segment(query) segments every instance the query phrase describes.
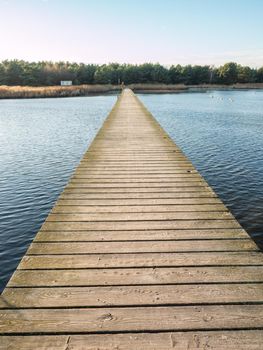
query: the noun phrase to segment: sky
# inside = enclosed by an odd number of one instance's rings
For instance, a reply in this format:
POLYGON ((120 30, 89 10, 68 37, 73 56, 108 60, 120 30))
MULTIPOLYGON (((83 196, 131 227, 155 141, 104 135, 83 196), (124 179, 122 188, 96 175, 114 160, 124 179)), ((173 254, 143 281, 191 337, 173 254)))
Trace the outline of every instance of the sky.
POLYGON ((0 0, 0 60, 9 59, 22 59, 30 61, 49 60, 54 61, 58 60, 100 64, 112 62, 127 63, 159 62, 164 65, 179 64, 207 64, 217 66, 233 60, 240 64, 258 67, 263 66, 263 0, 0 0))

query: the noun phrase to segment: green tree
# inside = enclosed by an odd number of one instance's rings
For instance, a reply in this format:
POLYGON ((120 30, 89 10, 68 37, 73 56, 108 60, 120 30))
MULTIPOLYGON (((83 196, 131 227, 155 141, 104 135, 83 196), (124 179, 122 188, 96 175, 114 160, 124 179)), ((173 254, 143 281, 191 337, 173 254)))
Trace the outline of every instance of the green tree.
POLYGON ((0 85, 6 85, 6 78, 5 69, 3 63, 0 63, 0 85))
POLYGON ((218 72, 219 78, 222 83, 227 84, 233 84, 237 83, 238 79, 238 68, 237 64, 233 62, 229 62, 220 67, 219 66, 218 72))
POLYGON ((240 83, 250 83, 255 81, 255 71, 249 67, 248 66, 244 66, 238 65, 237 70, 238 70, 237 77, 237 81, 240 83))
POLYGON ((23 85, 24 76, 23 63, 25 62, 17 60, 12 60, 10 61, 6 60, 2 62, 4 68, 5 76, 5 80, 7 85, 23 85))
POLYGON ((151 79, 152 79, 152 82, 160 83, 164 83, 168 84, 170 81, 169 73, 168 69, 167 69, 159 64, 155 64, 153 67, 151 79))
POLYGON ((93 64, 86 65, 82 63, 79 65, 75 64, 72 68, 76 73, 76 79, 77 79, 79 84, 93 84, 94 82, 94 78, 96 70, 99 67, 93 64))
POLYGON ((122 70, 122 81, 126 84, 138 83, 140 82, 140 78, 139 69, 137 65, 126 64, 128 65, 123 65, 122 70))
POLYGON ((190 80, 191 84, 197 84, 195 85, 209 83, 210 81, 210 67, 208 66, 204 66, 196 65, 192 67, 192 69, 189 80, 190 80))
POLYGON ((263 67, 259 68, 256 72, 256 82, 261 83, 263 83, 263 67))
POLYGON ((169 70, 169 77, 170 81, 172 84, 176 84, 183 83, 184 78, 183 77, 182 70, 182 66, 180 65, 175 65, 177 66, 172 65, 169 70))
POLYGON ((63 62, 51 62, 47 61, 35 62, 29 62, 21 60, 5 60, 0 63, 0 84, 13 85, 24 85, 37 86, 59 85, 61 80, 72 80, 74 84, 92 84, 96 83, 105 84, 120 84, 123 80, 126 84, 139 83, 192 84, 204 84, 208 83, 223 84, 263 82, 263 67, 257 70, 246 66, 242 66, 232 62, 226 64, 218 68, 197 65, 193 66, 189 65, 184 66, 178 65, 172 65, 169 69, 159 64, 146 63, 140 65, 122 64, 114 63, 99 65, 91 64, 63 62))

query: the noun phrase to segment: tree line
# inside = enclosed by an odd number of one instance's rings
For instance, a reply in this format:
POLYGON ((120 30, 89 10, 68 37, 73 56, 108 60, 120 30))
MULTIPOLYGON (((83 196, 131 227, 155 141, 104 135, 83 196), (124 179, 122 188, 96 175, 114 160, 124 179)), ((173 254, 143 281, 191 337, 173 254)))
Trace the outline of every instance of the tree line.
POLYGON ((17 85, 26 86, 48 86, 59 85, 61 80, 71 80, 74 85, 87 84, 114 84, 153 83, 176 84, 194 85, 199 84, 224 84, 247 83, 263 83, 263 67, 257 69, 231 62, 225 64, 219 67, 195 65, 173 65, 168 67, 158 64, 146 63, 138 65, 113 63, 100 65, 94 64, 90 64, 63 62, 49 62, 45 61, 39 62, 29 62, 21 60, 5 60, 0 63, 0 85, 8 85, 13 86, 17 85))

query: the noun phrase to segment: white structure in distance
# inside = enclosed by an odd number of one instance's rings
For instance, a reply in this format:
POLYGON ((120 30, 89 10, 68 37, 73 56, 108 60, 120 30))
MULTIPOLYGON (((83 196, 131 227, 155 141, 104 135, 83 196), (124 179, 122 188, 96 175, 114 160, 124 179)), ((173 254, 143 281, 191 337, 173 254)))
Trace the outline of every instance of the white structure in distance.
POLYGON ((68 80, 64 80, 66 81, 61 81, 60 84, 62 86, 71 86, 72 85, 72 81, 68 80))

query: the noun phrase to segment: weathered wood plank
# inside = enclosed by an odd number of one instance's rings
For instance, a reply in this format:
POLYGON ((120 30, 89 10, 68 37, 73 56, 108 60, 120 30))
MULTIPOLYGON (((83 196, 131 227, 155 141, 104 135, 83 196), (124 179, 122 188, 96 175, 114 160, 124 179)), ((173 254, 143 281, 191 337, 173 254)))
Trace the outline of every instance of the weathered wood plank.
POLYGON ((198 173, 189 173, 186 171, 178 174, 174 173, 166 173, 168 174, 163 173, 159 174, 159 173, 148 174, 143 173, 135 174, 126 173, 122 174, 110 173, 100 173, 96 174, 88 172, 82 174, 76 173, 72 176, 72 180, 86 180, 90 182, 106 181, 107 182, 119 181, 124 182, 148 182, 165 181, 169 182, 178 181, 182 181, 186 179, 188 180, 203 179, 198 173))
POLYGON ((59 201, 56 206, 52 210, 52 214, 68 214, 99 213, 149 213, 172 212, 212 212, 227 211, 226 207, 222 204, 217 204, 183 205, 146 205, 148 206, 138 205, 136 206, 128 205, 120 207, 119 205, 109 206, 111 205, 104 205, 99 206, 93 205, 82 206, 78 205, 64 205, 62 201, 59 201))
POLYGON ((178 178, 156 178, 158 179, 152 178, 129 178, 125 179, 121 178, 96 178, 92 179, 81 177, 73 177, 70 182, 70 185, 79 185, 77 184, 87 185, 94 184, 99 185, 106 184, 114 186, 114 187, 119 185, 121 187, 125 185, 129 184, 129 188, 134 186, 130 184, 138 185, 136 184, 141 184, 144 186, 153 186, 151 187, 157 186, 160 184, 165 184, 169 185, 178 184, 206 184, 204 180, 200 176, 196 175, 194 176, 192 175, 191 177, 187 176, 178 178))
POLYGON ((35 238, 34 242, 71 241, 131 241, 135 240, 139 241, 154 240, 192 240, 199 239, 197 240, 208 239, 236 239, 243 238, 247 239, 248 237, 247 233, 242 228, 237 228, 233 229, 203 229, 169 230, 146 230, 126 231, 128 230, 118 231, 113 230, 111 231, 71 231, 40 231, 35 238))
POLYGON ((8 284, 9 287, 28 287, 33 286, 37 287, 58 286, 67 286, 126 285, 157 284, 213 283, 240 282, 263 282, 263 266, 235 266, 233 267, 189 267, 167 268, 153 268, 93 269, 52 270, 17 270, 13 275, 8 284))
POLYGON ((120 160, 132 160, 143 159, 152 160, 150 159, 158 160, 181 159, 188 159, 183 154, 183 153, 178 151, 170 152, 165 152, 159 153, 151 152, 145 153, 147 152, 118 152, 91 152, 87 153, 83 156, 82 160, 89 160, 98 159, 119 161, 120 160))
POLYGON ((143 188, 148 187, 153 188, 158 187, 188 187, 207 186, 207 184, 204 180, 196 178, 197 179, 188 179, 190 178, 182 179, 171 179, 171 181, 167 180, 159 179, 155 179, 158 181, 149 181, 152 179, 145 179, 145 181, 125 181, 122 179, 112 179, 112 181, 106 181, 106 179, 100 179, 101 181, 95 180, 97 181, 91 181, 83 178, 81 179, 72 179, 68 184, 67 188, 98 188, 113 188, 117 187, 126 188, 143 188))
POLYGON ((163 207, 168 207, 172 206, 176 208, 181 206, 185 208, 194 208, 194 206, 211 205, 223 206, 225 207, 219 199, 215 197, 202 197, 198 198, 159 198, 153 199, 155 198, 124 199, 109 199, 105 198, 99 199, 65 199, 61 198, 57 201, 56 206, 52 209, 54 209, 58 206, 80 206, 84 207, 86 206, 93 207, 104 206, 111 207, 115 206, 119 207, 120 206, 123 208, 127 206, 132 207, 145 207, 149 206, 156 207, 156 206, 163 207))
POLYGON ((121 308, 87 309, 83 308, 77 309, 55 309, 9 310, 4 310, 0 311, 0 332, 4 334, 7 333, 46 333, 65 332, 69 333, 74 332, 108 332, 139 331, 181 330, 228 329, 249 329, 263 327, 263 305, 232 305, 220 306, 191 306, 147 307, 121 308))
POLYGON ((75 172, 74 171, 75 176, 95 176, 93 177, 100 176, 132 176, 137 177, 142 175, 149 176, 171 177, 189 174, 193 173, 194 174, 198 172, 192 167, 185 169, 178 169, 174 168, 165 170, 166 169, 152 168, 152 170, 146 169, 133 169, 135 168, 127 169, 126 168, 120 169, 111 169, 106 168, 100 169, 91 168, 87 169, 80 168, 78 167, 75 172))
POLYGON ((101 154, 102 151, 104 153, 102 154, 110 155, 114 154, 117 155, 132 154, 130 155, 143 154, 150 154, 148 155, 157 154, 171 154, 175 153, 178 154, 183 154, 183 152, 174 144, 169 147, 165 146, 166 147, 150 148, 141 148, 131 149, 130 144, 126 145, 126 148, 121 149, 118 147, 106 148, 100 147, 100 149, 97 148, 99 147, 94 147, 98 141, 99 139, 99 133, 98 133, 96 138, 91 146, 90 146, 88 154, 93 155, 101 154))
POLYGON ((144 164, 138 165, 140 164, 126 165, 114 165, 108 166, 110 165, 94 164, 85 164, 87 165, 82 165, 78 166, 77 171, 84 171, 86 172, 90 170, 93 171, 105 171, 110 172, 115 171, 119 172, 126 171, 140 171, 147 172, 156 171, 157 168, 159 172, 160 171, 174 171, 185 171, 189 170, 190 171, 195 169, 191 164, 171 165, 173 164, 167 165, 162 165, 158 164, 154 165, 150 164, 144 164))
POLYGON ((13 308, 58 307, 107 307, 112 306, 167 305, 203 304, 258 303, 263 303, 263 283, 261 288, 256 284, 222 284, 216 285, 210 284, 198 284, 194 285, 178 285, 146 286, 100 287, 71 287, 67 288, 63 287, 57 288, 6 288, 0 299, 0 308, 8 309, 13 308))
POLYGON ((160 155, 155 156, 143 155, 139 156, 129 155, 114 155, 110 156, 106 154, 102 153, 100 155, 84 157, 82 159, 80 162, 80 165, 87 165, 96 163, 97 164, 107 164, 111 165, 122 164, 138 164, 142 162, 145 164, 179 164, 177 165, 184 164, 189 164, 190 162, 185 156, 179 155, 160 155))
MULTIPOLYGON (((40 336, 0 336, 0 349, 3 350, 61 350, 78 349, 83 348, 83 342, 81 346, 80 343, 84 341, 79 338, 75 340, 76 342, 69 347, 69 343, 70 337, 68 336, 59 336, 55 335, 49 336, 42 335, 40 336)), ((89 345, 88 346, 89 350, 94 348, 94 343, 89 345)), ((92 342, 96 341, 93 337, 92 342)), ((102 342, 104 341, 102 338, 102 342)))
POLYGON ((236 228, 240 228, 240 226, 236 220, 217 220, 191 220, 157 221, 128 221, 106 222, 67 222, 65 225, 65 222, 56 222, 46 221, 42 227, 42 231, 48 230, 49 231, 57 231, 92 230, 153 230, 158 229, 162 230, 167 229, 198 229, 229 228, 231 229, 236 228))
POLYGON ((158 267, 162 266, 166 267, 195 266, 218 266, 222 265, 226 266, 259 265, 263 265, 263 255, 259 252, 254 253, 248 252, 233 252, 193 253, 189 252, 185 253, 146 253, 112 254, 107 252, 107 254, 68 255, 43 255, 25 256, 19 264, 18 269, 45 269, 90 268, 99 268, 134 267, 158 267))
POLYGON ((117 199, 190 199, 199 198, 217 198, 214 192, 209 189, 205 189, 205 190, 193 192, 185 192, 187 191, 181 192, 151 192, 145 193, 141 192, 113 193, 108 193, 108 191, 102 192, 97 192, 91 191, 87 193, 83 192, 65 191, 61 194, 60 199, 72 200, 73 199, 112 199, 110 200, 117 199))
POLYGON ((138 162, 140 161, 134 162, 110 162, 96 161, 92 162, 81 162, 78 168, 80 169, 83 168, 88 168, 93 167, 91 168, 96 169, 105 167, 108 169, 123 169, 121 168, 129 169, 129 167, 134 169, 138 168, 143 169, 147 169, 155 167, 158 168, 165 168, 174 166, 178 169, 182 169, 187 168, 188 170, 191 165, 191 163, 186 161, 178 161, 170 162, 172 161, 162 162, 138 162))
MULTIPOLYGON (((123 212, 113 213, 83 213, 73 214, 67 213, 65 214, 61 213, 49 214, 47 221, 50 222, 63 222, 68 221, 75 222, 73 221, 82 222, 111 221, 115 222, 122 221, 161 221, 178 220, 182 221, 189 220, 209 220, 213 219, 220 220, 233 220, 233 216, 227 211, 222 211, 214 212, 208 211, 210 212, 172 212, 140 213, 142 212, 136 213, 123 212)), ((121 207, 119 210, 121 211, 121 207)))
POLYGON ((182 332, 146 334, 123 334, 101 335, 73 336, 69 342, 71 350, 79 349, 82 345, 88 350, 94 349, 98 343, 101 350, 112 349, 128 350, 132 349, 145 350, 185 349, 189 350, 194 349, 215 349, 220 350, 233 349, 246 350, 250 349, 257 350, 261 349, 263 337, 263 332, 253 330, 249 331, 244 331, 192 332, 182 332))
POLYGON ((27 254, 78 254, 101 253, 122 253, 155 252, 179 252, 186 251, 186 252, 195 251, 257 251, 258 249, 254 242, 248 238, 249 239, 235 240, 208 240, 174 241, 140 241, 118 242, 63 242, 41 243, 32 243, 28 249, 27 254))
POLYGON ((237 330, 233 331, 208 331, 151 333, 136 333, 114 334, 101 334, 79 335, 57 336, 1 336, 0 349, 7 350, 5 349, 14 350, 50 349, 67 350, 93 350, 97 349, 104 350, 129 350, 133 349, 140 350, 160 350, 183 349, 191 350, 202 349, 215 349, 220 350, 233 349, 246 350, 250 349, 257 350, 262 350, 263 336, 262 330, 237 330))
POLYGON ((147 192, 151 193, 176 192, 184 192, 182 191, 189 192, 213 192, 205 183, 202 184, 178 184, 178 186, 174 185, 174 184, 170 186, 165 184, 158 184, 158 186, 152 186, 152 183, 148 186, 131 186, 138 184, 133 184, 126 186, 107 186, 107 184, 103 184, 96 186, 96 184, 88 185, 81 186, 81 184, 77 185, 69 185, 65 188, 64 193, 87 193, 92 192, 99 193, 103 192, 114 193, 133 193, 140 192, 147 193, 147 192))

